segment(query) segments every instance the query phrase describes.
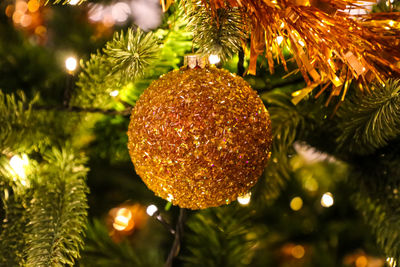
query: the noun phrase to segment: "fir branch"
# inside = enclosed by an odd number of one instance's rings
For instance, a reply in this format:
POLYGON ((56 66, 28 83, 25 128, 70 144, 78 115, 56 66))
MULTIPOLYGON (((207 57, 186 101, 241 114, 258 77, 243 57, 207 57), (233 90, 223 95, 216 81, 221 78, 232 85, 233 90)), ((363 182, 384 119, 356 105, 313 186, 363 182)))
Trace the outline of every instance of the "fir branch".
POLYGON ((400 151, 400 138, 388 146, 375 152, 373 155, 364 156, 360 156, 353 162, 352 181, 356 192, 353 198, 357 208, 362 212, 365 222, 371 226, 372 230, 376 237, 377 243, 380 246, 387 257, 392 257, 398 262, 400 262, 400 170, 400 159, 399 155, 400 151))
POLYGON ((388 144, 388 141, 392 140, 400 134, 400 80, 388 80, 385 86, 373 85, 372 92, 366 95, 357 95, 348 101, 339 109, 338 116, 340 120, 338 125, 341 135, 336 139, 340 150, 344 150, 359 154, 368 154, 388 144))
POLYGON ((36 110, 58 111, 74 112, 81 113, 79 112, 86 113, 100 113, 106 115, 116 115, 129 116, 131 113, 132 108, 128 107, 123 110, 119 111, 114 109, 108 109, 92 108, 88 108, 73 106, 66 107, 64 106, 34 106, 33 109, 36 110))
POLYGON ((215 14, 208 8, 203 6, 200 1, 195 2, 187 1, 186 8, 187 9, 188 25, 194 34, 193 43, 199 47, 199 52, 206 55, 214 54, 219 56, 222 61, 226 61, 241 50, 242 41, 246 39, 246 35, 243 26, 244 24, 243 17, 240 13, 238 8, 221 8, 216 11, 215 14))
POLYGON ((0 241, 0 266, 21 266, 25 263, 24 250, 26 245, 25 238, 25 227, 28 221, 25 207, 31 195, 28 191, 25 196, 19 196, 15 194, 10 186, 6 186, 4 182, 0 182, 0 188, 2 189, 1 196, 4 212, 4 217, 1 226, 0 241))
POLYGON ((113 40, 109 41, 103 49, 104 53, 97 52, 96 54, 92 54, 89 60, 85 62, 81 61, 82 72, 78 75, 78 80, 76 84, 78 88, 74 92, 71 102, 71 106, 81 106, 87 108, 97 107, 108 108, 114 108, 118 101, 109 95, 113 90, 120 90, 127 89, 128 92, 127 97, 134 103, 142 91, 136 88, 133 88, 132 83, 144 75, 145 71, 155 60, 159 50, 159 46, 156 39, 152 33, 145 33, 138 29, 135 32, 131 27, 126 34, 117 32, 114 36, 113 40))
POLYGON ((185 247, 186 251, 181 258, 185 262, 184 266, 189 266, 193 267, 198 266, 218 267, 223 266, 247 266, 253 254, 251 249, 254 244, 254 240, 248 238, 251 228, 249 224, 249 214, 247 210, 240 209, 233 205, 224 207, 207 209, 199 212, 189 219, 187 223, 188 229, 185 239, 185 247))
POLYGON ((34 135, 34 124, 32 112, 32 106, 38 99, 38 94, 29 102, 22 91, 18 91, 17 94, 5 94, 0 91, 0 152, 5 153, 10 151, 17 152, 28 148, 33 145, 32 142, 32 138, 23 138, 27 135, 34 135))
POLYGON ((120 72, 122 79, 127 80, 131 80, 144 75, 146 69, 156 58, 159 48, 156 40, 151 32, 147 33, 142 32, 139 28, 135 31, 130 27, 125 35, 123 32, 115 34, 113 40, 107 43, 103 51, 106 55, 109 62, 112 66, 112 73, 120 72))
POLYGON ((87 210, 87 203, 86 196, 88 189, 85 183, 85 178, 87 170, 83 165, 85 158, 75 156, 69 149, 59 150, 54 149, 43 156, 48 163, 40 174, 38 178, 33 197, 27 212, 30 220, 28 227, 27 247, 26 251, 27 257, 27 266, 32 266, 39 267, 73 265, 76 258, 79 258, 79 249, 83 246, 82 235, 86 224, 87 210))
POLYGON ((288 156, 294 152, 292 145, 296 139, 299 130, 300 130, 304 127, 305 119, 298 109, 290 100, 290 96, 279 91, 273 91, 262 96, 262 97, 268 104, 268 108, 271 119, 273 137, 272 154, 267 166, 264 172, 264 176, 260 180, 260 181, 255 188, 255 198, 269 201, 277 198, 291 176, 291 167, 289 163, 290 158, 288 156))
POLYGON ((86 232, 85 248, 82 253, 82 258, 80 262, 80 266, 90 267, 94 266, 99 267, 115 267, 136 266, 147 267, 162 266, 162 257, 157 248, 143 250, 139 248, 135 248, 125 240, 119 243, 114 242, 110 237, 109 232, 105 225, 96 219, 91 225, 90 223, 86 232))

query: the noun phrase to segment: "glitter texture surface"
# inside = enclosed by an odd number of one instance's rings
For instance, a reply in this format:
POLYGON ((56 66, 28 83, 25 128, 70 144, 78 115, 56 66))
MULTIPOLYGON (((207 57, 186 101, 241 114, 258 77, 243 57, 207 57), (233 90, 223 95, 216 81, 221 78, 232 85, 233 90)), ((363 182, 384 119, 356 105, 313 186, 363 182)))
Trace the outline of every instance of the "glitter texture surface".
POLYGON ((241 78, 227 71, 211 67, 192 69, 183 68, 169 72, 152 83, 137 102, 132 112, 128 133, 129 139, 128 146, 133 164, 137 173, 151 190, 157 195, 183 208, 200 209, 227 204, 246 192, 255 184, 262 172, 270 156, 270 149, 272 141, 270 117, 265 107, 255 91, 241 78))

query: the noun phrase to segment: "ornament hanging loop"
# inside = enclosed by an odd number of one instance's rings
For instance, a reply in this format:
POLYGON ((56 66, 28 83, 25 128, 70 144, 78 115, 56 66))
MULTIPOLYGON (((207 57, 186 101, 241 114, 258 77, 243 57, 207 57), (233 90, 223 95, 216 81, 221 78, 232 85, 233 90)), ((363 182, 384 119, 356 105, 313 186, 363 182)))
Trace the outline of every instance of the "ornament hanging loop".
POLYGON ((184 56, 184 66, 189 68, 190 69, 200 68, 204 68, 209 64, 208 62, 208 58, 205 56, 198 54, 190 54, 184 56))

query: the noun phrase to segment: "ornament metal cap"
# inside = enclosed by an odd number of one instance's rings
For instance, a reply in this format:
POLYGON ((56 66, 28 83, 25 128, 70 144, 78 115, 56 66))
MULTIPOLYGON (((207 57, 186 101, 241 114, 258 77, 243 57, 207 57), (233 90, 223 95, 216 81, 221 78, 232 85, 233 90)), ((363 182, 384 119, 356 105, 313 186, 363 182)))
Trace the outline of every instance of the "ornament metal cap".
POLYGON ((199 54, 190 54, 184 56, 184 66, 186 66, 191 69, 198 68, 204 68, 208 65, 208 61, 207 57, 199 54))

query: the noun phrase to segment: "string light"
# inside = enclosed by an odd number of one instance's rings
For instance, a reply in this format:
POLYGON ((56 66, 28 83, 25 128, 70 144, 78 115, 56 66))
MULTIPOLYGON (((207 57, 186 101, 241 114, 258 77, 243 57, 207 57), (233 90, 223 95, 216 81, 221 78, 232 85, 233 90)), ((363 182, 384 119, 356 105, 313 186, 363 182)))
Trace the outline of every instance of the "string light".
POLYGON ((241 196, 237 197, 237 202, 238 200, 239 204, 244 206, 249 204, 251 199, 251 194, 250 192, 246 194, 241 196))
POLYGON ((331 207, 334 203, 333 195, 329 192, 328 192, 324 194, 323 195, 321 199, 321 205, 326 208, 331 207))
POLYGON ((357 258, 355 262, 355 266, 358 267, 367 267, 368 265, 368 260, 366 256, 362 255, 358 257, 357 258))
POLYGON ((290 208, 295 211, 297 211, 301 209, 303 205, 303 201, 302 198, 298 197, 295 197, 291 200, 290 204, 290 208))
POLYGON ((158 210, 158 208, 154 205, 152 204, 148 206, 146 210, 146 212, 149 216, 153 216, 158 210))
POLYGON ((282 42, 284 38, 282 36, 278 36, 277 38, 276 36, 276 41, 279 46, 282 42))
POLYGON ((113 90, 115 91, 110 92, 110 96, 115 97, 119 95, 119 91, 117 90, 113 90))
POLYGON ((20 182, 20 183, 25 186, 27 186, 27 181, 26 176, 25 169, 29 164, 29 160, 26 154, 23 154, 21 158, 19 155, 14 155, 10 160, 10 165, 13 171, 15 176, 14 179, 16 180, 18 177, 20 182))
POLYGON ((390 267, 396 267, 397 265, 397 263, 393 257, 388 257, 386 260, 386 261, 390 267))
POLYGON ((218 64, 220 61, 220 57, 217 55, 214 54, 210 55, 208 59, 210 64, 218 64))
POLYGON ((66 69, 70 72, 72 72, 76 70, 77 66, 77 59, 71 56, 72 57, 68 57, 65 62, 66 69))
POLYGON ((81 1, 79 0, 69 0, 68 3, 70 5, 75 5, 79 3, 81 1))
POLYGON ((294 258, 300 259, 304 256, 305 252, 305 251, 304 247, 300 245, 297 245, 292 248, 291 253, 294 258))
POLYGON ((134 224, 133 223, 132 217, 132 213, 129 209, 125 208, 120 208, 117 212, 117 213, 114 219, 113 225, 114 229, 118 230, 119 231, 124 231, 132 229, 134 224))

